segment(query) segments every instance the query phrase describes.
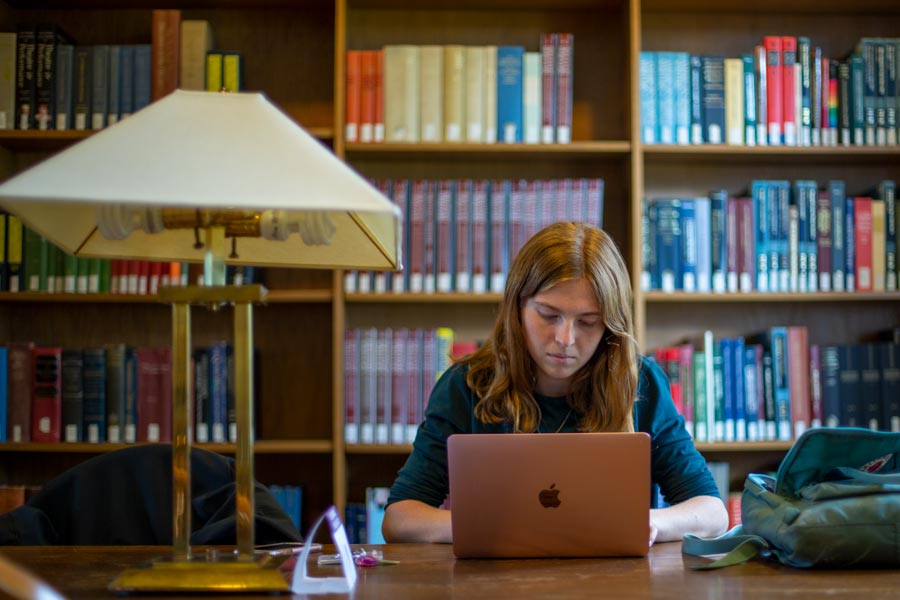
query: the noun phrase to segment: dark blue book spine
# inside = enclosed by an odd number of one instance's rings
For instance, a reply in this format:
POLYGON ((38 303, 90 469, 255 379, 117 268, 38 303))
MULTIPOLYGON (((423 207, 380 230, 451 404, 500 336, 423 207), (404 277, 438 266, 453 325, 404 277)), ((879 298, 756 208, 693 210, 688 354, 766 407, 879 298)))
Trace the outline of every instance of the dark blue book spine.
POLYGON ((226 396, 227 374, 227 367, 226 346, 225 342, 216 342, 209 347, 209 364, 210 434, 212 442, 221 443, 227 441, 227 400, 226 396))
POLYGON ((747 426, 747 417, 744 374, 745 343, 743 338, 738 337, 732 340, 732 357, 734 362, 733 375, 733 385, 735 436, 735 441, 746 441, 747 426))
POLYGON ((698 55, 690 55, 689 61, 690 77, 690 140, 691 144, 702 144, 704 140, 703 86, 702 63, 702 57, 698 55))
POLYGON ((100 44, 93 47, 92 79, 91 128, 95 130, 102 129, 108 125, 107 116, 109 108, 109 89, 110 45, 100 44))
POLYGON ((881 392, 882 393, 880 357, 878 346, 874 344, 864 344, 862 348, 860 371, 860 398, 862 403, 863 413, 862 423, 864 427, 877 431, 883 428, 882 418, 883 416, 881 392))
POLYGON ((878 183, 878 197, 884 201, 885 207, 885 287, 886 291, 898 291, 897 254, 897 228, 896 195, 896 186, 894 180, 885 180, 878 183))
POLYGON ((856 257, 855 236, 855 220, 854 207, 855 201, 853 197, 848 196, 845 198, 844 225, 844 234, 845 238, 844 247, 845 264, 844 268, 845 274, 845 290, 849 292, 855 291, 855 261, 856 257))
POLYGON ((704 142, 712 144, 724 144, 725 117, 724 56, 702 56, 702 93, 704 142))
POLYGON ((134 108, 134 71, 135 67, 134 62, 135 50, 133 45, 122 45, 120 48, 120 61, 121 69, 119 83, 119 119, 125 118, 133 112, 134 108))
POLYGON ((829 345, 821 347, 822 393, 822 422, 825 427, 837 427, 841 425, 840 367, 840 347, 835 345, 829 345))
POLYGON ((801 103, 801 108, 799 117, 800 125, 800 145, 809 147, 812 143, 811 138, 812 125, 811 62, 811 47, 810 38, 801 35, 797 40, 798 60, 801 71, 800 83, 801 103))
POLYGON ((656 242, 657 265, 660 275, 660 286, 662 291, 669 292, 683 289, 682 266, 682 246, 681 200, 673 198, 650 200, 657 205, 656 242))
POLYGON ((841 407, 841 426, 850 427, 863 427, 864 425, 859 404, 860 400, 860 366, 862 349, 860 345, 848 345, 839 346, 839 376, 841 407))
POLYGON ((773 372, 773 387, 775 404, 777 436, 780 441, 789 441, 793 438, 790 406, 789 374, 787 343, 787 331, 785 327, 773 327, 770 331, 773 372))
POLYGON ((690 292, 697 291, 697 237, 696 204, 694 199, 683 199, 681 203, 680 214, 682 237, 681 253, 682 281, 682 290, 690 292))
POLYGON ((148 43, 134 46, 134 73, 133 96, 133 109, 135 113, 151 103, 151 47, 148 43))
POLYGON ((710 233, 712 276, 712 290, 717 293, 724 293, 726 289, 727 254, 726 225, 727 190, 714 190, 709 193, 710 203, 710 233))
POLYGON ((730 339, 721 339, 720 344, 722 359, 723 412, 725 428, 725 434, 724 441, 728 442, 732 442, 736 440, 735 429, 736 411, 735 406, 734 347, 734 340, 730 339))
POLYGON ((93 443, 106 441, 106 351, 102 348, 89 348, 83 350, 84 426, 82 437, 84 441, 93 443))
POLYGON ((881 394, 883 411, 882 422, 883 429, 894 432, 900 432, 900 344, 883 343, 878 345, 881 371, 881 394))
POLYGON ((128 443, 133 443, 136 441, 137 429, 137 419, 138 369, 137 350, 132 347, 126 347, 125 354, 125 404, 124 417, 124 441, 128 443))
POLYGON ((846 249, 844 245, 846 238, 844 232, 845 220, 844 216, 845 204, 845 185, 843 180, 833 180, 828 182, 828 188, 831 200, 831 210, 832 242, 831 246, 832 258, 832 290, 839 292, 844 291, 846 287, 845 258, 846 249))

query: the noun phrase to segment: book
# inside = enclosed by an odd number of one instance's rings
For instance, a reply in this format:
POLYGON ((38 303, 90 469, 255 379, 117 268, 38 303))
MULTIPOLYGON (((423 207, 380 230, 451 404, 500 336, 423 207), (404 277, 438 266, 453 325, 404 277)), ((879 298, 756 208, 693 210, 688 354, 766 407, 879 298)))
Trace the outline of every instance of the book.
POLYGON ((556 73, 557 89, 557 114, 556 143, 570 143, 572 139, 573 111, 574 53, 574 33, 559 33, 556 57, 557 61, 556 73))
MULTIPOLYGON (((523 141, 523 107, 522 103, 523 89, 524 49, 520 46, 499 46, 497 50, 497 140, 504 143, 518 143, 523 141)), ((561 131, 558 124, 557 135, 561 131)))
POLYGON ((795 96, 797 91, 795 84, 797 68, 797 38, 793 36, 782 36, 781 40, 782 50, 782 62, 781 66, 782 76, 782 132, 784 145, 793 146, 798 145, 798 116, 795 110, 795 96))
POLYGON ((192 364, 194 440, 198 443, 208 443, 210 439, 210 414, 211 410, 209 394, 210 388, 209 378, 210 374, 209 363, 209 347, 194 348, 192 355, 192 364))
MULTIPOLYGON (((556 55, 558 43, 558 34, 552 33, 542 33, 540 42, 541 62, 541 143, 553 143, 556 138, 557 116, 557 66, 556 55)), ((642 70, 641 81, 642 100, 641 121, 645 124, 644 111, 644 71, 642 70)), ((644 65, 642 60, 641 64, 643 70, 644 65)))
MULTIPOLYGON (((486 51, 483 46, 466 46, 464 59, 465 69, 465 107, 463 113, 465 117, 465 142, 480 143, 485 142, 485 75, 484 77, 486 51)), ((532 67, 537 69, 532 75, 539 78, 539 61, 532 67)), ((539 86, 539 79, 531 84, 539 86)), ((540 109, 538 99, 538 114, 540 109)))
POLYGON ((0 442, 7 442, 8 413, 8 350, 6 346, 0 346, 0 442))
POLYGON ((459 45, 444 45, 443 50, 444 55, 443 68, 444 79, 443 86, 443 138, 445 142, 461 142, 466 140, 467 118, 466 113, 467 101, 466 80, 467 82, 466 47, 459 45))
POLYGON ((15 129, 16 95, 16 68, 17 36, 15 32, 1 32, 0 37, 0 129, 15 129))
POLYGON ((81 350, 75 349, 63 349, 61 357, 62 378, 61 389, 61 419, 62 441, 67 442, 79 442, 83 440, 83 400, 84 396, 83 381, 83 358, 81 350))
POLYGON ((781 145, 783 141, 784 103, 783 83, 784 79, 782 68, 782 37, 769 35, 764 37, 763 42, 766 52, 767 117, 768 127, 768 145, 781 145))
POLYGON ((7 380, 8 386, 7 405, 8 415, 6 440, 13 442, 27 442, 31 440, 32 426, 32 408, 33 360, 32 353, 35 345, 31 342, 23 343, 12 342, 7 345, 7 355, 8 367, 7 380))
POLYGON ((420 59, 420 69, 419 80, 421 88, 419 95, 420 130, 422 142, 441 142, 444 138, 444 61, 445 53, 443 47, 435 45, 427 45, 419 47, 420 59))
POLYGON ((67 40, 55 24, 43 23, 37 26, 36 31, 35 84, 35 102, 34 125, 37 130, 47 130, 54 129, 56 122, 55 114, 57 95, 57 88, 55 80, 56 66, 59 45, 67 40))
POLYGON ((206 90, 206 54, 213 49, 214 44, 212 31, 209 21, 200 19, 185 19, 180 22, 179 77, 179 88, 187 90, 206 90))
POLYGON ((375 105, 376 70, 376 53, 372 50, 361 51, 360 58, 359 85, 359 142, 370 143, 374 141, 375 105))
POLYGON ((179 77, 181 38, 180 28, 181 20, 181 11, 176 9, 153 9, 152 14, 151 53, 151 99, 157 100, 167 95, 176 89, 179 83, 179 77))
POLYGON ((726 108, 724 62, 724 56, 706 55, 701 58, 702 72, 703 136, 704 142, 711 144, 723 144, 725 140, 726 124, 725 114, 726 108))
POLYGON ((167 348, 150 348, 142 347, 137 349, 138 372, 137 423, 137 442, 171 442, 172 426, 171 350, 167 348))
POLYGON ((107 441, 114 443, 124 442, 125 407, 126 382, 125 378, 126 358, 126 346, 122 343, 106 345, 106 417, 107 441))
POLYGON ((27 24, 20 24, 17 26, 16 79, 15 95, 16 111, 15 128, 26 130, 35 128, 34 114, 36 97, 36 71, 37 31, 35 26, 27 24))
POLYGON ((106 442, 107 429, 106 382, 106 349, 101 347, 83 348, 82 355, 83 371, 82 375, 83 389, 83 425, 82 440, 91 443, 106 442))
POLYGON ((537 52, 526 52, 524 56, 523 110, 523 124, 524 128, 523 141, 530 144, 540 143, 541 139, 541 79, 541 55, 537 52))
POLYGON ((73 129, 78 130, 86 130, 92 127, 92 114, 93 106, 92 102, 93 84, 93 54, 94 48, 90 46, 76 46, 74 53, 73 88, 72 95, 73 129))
POLYGON ((109 69, 110 61, 110 46, 103 44, 93 46, 92 59, 91 125, 91 129, 97 130, 106 127, 109 104, 110 73, 109 69))
POLYGON ((243 62, 241 54, 232 52, 223 53, 222 66, 222 84, 223 90, 230 92, 237 92, 243 90, 243 62))
POLYGON ((384 110, 385 140, 389 142, 418 142, 420 138, 419 87, 420 69, 420 52, 418 46, 408 45, 388 45, 383 48, 384 56, 384 110))

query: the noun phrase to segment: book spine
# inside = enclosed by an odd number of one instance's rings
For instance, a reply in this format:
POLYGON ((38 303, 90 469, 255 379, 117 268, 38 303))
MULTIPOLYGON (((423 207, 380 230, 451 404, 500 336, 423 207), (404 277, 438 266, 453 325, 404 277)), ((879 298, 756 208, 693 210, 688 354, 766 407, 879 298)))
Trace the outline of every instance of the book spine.
POLYGON ((757 122, 757 90, 753 54, 742 54, 741 56, 743 75, 743 103, 744 141, 747 146, 756 146, 757 122))
POLYGON ((751 198, 740 198, 738 206, 738 227, 740 251, 739 274, 739 288, 741 292, 749 292, 753 291, 756 278, 756 266, 757 260, 754 245, 755 230, 754 221, 754 206, 751 198))
POLYGON ((344 333, 344 356, 344 440, 346 444, 358 444, 360 440, 360 424, 359 420, 360 408, 360 378, 359 363, 360 359, 359 350, 359 329, 347 329, 344 333))
POLYGON ((855 267, 857 291, 873 291, 872 254, 872 198, 854 198, 855 253, 856 262, 855 267))
POLYGON ((180 23, 179 80, 181 89, 201 91, 205 89, 206 78, 205 77, 206 55, 212 48, 212 32, 208 21, 196 19, 186 19, 180 23))
POLYGON ((135 112, 145 107, 151 102, 152 94, 152 46, 146 45, 136 45, 134 51, 134 78, 133 101, 133 108, 135 112))
POLYGON ((881 395, 883 407, 881 426, 887 431, 900 432, 900 344, 878 344, 881 373, 881 395))
POLYGON ((845 240, 844 244, 845 252, 845 285, 846 291, 851 292, 856 291, 856 260, 855 199, 848 195, 845 199, 845 209, 844 213, 845 223, 844 228, 845 240))
POLYGON ((180 52, 180 33, 181 11, 176 9, 154 9, 152 13, 152 21, 151 94, 152 100, 157 100, 169 94, 178 87, 179 80, 180 52))
MULTIPOLYGON (((523 86, 523 67, 524 51, 522 47, 514 46, 499 46, 498 50, 497 67, 497 104, 498 108, 497 125, 497 140, 504 143, 520 143, 523 139, 522 108, 523 86)), ((559 124, 557 130, 557 139, 560 132, 559 124)), ((558 123, 562 122, 560 114, 558 123)))
POLYGON ((497 99, 497 46, 489 45, 484 48, 485 53, 484 64, 484 81, 482 86, 485 98, 484 133, 485 143, 497 143, 498 122, 497 117, 498 112, 497 99))
POLYGON ((465 293, 471 292, 472 255, 472 197, 473 187, 471 179, 456 182, 451 212, 455 220, 455 264, 453 286, 454 291, 465 293))
POLYGON ((137 396, 138 392, 137 385, 138 369, 137 356, 137 352, 135 348, 127 347, 125 351, 125 370, 124 368, 125 382, 124 421, 123 428, 124 441, 127 443, 132 443, 136 442, 137 436, 137 396))
POLYGON ((2 32, 0 36, 0 129, 16 129, 16 103, 17 59, 17 34, 13 32, 2 32))
POLYGON ((880 362, 880 354, 876 344, 863 344, 861 351, 860 378, 860 399, 862 404, 861 425, 875 431, 883 430, 882 416, 881 381, 882 374, 880 362))
MULTIPOLYGON (((361 92, 361 50, 347 50, 346 54, 345 87, 345 142, 354 143, 359 141, 360 114, 361 110, 360 102, 361 92)), ((207 90, 214 91, 210 86, 215 86, 215 82, 210 82, 208 69, 207 74, 207 90)), ((207 60, 208 65, 212 57, 210 56, 207 60)))
POLYGON ((209 378, 210 374, 209 359, 209 347, 195 348, 192 354, 193 386, 194 390, 193 397, 195 439, 197 443, 207 443, 211 440, 210 431, 210 387, 209 378))
POLYGON ((798 116, 799 126, 799 144, 803 146, 812 146, 812 91, 811 64, 812 52, 810 38, 802 36, 797 38, 797 67, 800 73, 800 86, 801 108, 798 116))
POLYGON ((35 125, 34 111, 35 113, 37 34, 35 26, 19 25, 17 29, 16 84, 15 88, 16 116, 16 129, 34 129, 35 125))
POLYGON ((727 288, 727 228, 726 224, 727 218, 727 190, 714 190, 709 193, 710 203, 710 229, 712 290, 716 293, 724 293, 727 288))
POLYGON ((34 125, 39 130, 53 129, 55 125, 56 88, 54 78, 56 68, 57 48, 59 35, 55 26, 51 24, 42 24, 37 27, 36 35, 35 94, 35 104, 34 125))
POLYGON ((215 342, 209 346, 209 372, 208 376, 209 390, 209 401, 210 411, 208 416, 210 425, 210 440, 215 443, 224 443, 228 440, 227 425, 227 350, 225 342, 215 342))
POLYGON ((465 140, 466 111, 466 54, 465 47, 460 45, 448 45, 443 47, 444 53, 443 117, 443 124, 444 128, 443 137, 445 142, 461 142, 465 140))
POLYGON ((407 387, 408 379, 405 372, 407 361, 407 341, 409 333, 406 328, 392 330, 390 365, 390 426, 389 441, 393 444, 406 444, 406 432, 405 419, 407 408, 406 403, 410 401, 407 387))
POLYGON ((380 143, 385 141, 384 112, 384 96, 383 92, 384 86, 383 59, 384 61, 383 50, 374 50, 375 60, 375 85, 374 102, 375 106, 374 131, 374 141, 380 143))
POLYGON ((768 60, 765 46, 761 45, 754 46, 753 59, 756 88, 756 141, 759 146, 768 146, 768 60))
POLYGON ((33 366, 33 359, 32 355, 34 344, 30 343, 11 343, 7 345, 8 373, 8 399, 7 440, 13 442, 31 442, 33 366))
POLYGON ((36 442, 54 443, 61 441, 62 405, 62 386, 61 347, 35 347, 32 351, 32 422, 31 441, 36 442))
POLYGON ((95 130, 104 128, 107 124, 109 81, 109 63, 110 45, 97 45, 93 47, 92 58, 91 128, 95 130))
POLYGON ((657 93, 658 89, 656 72, 657 68, 656 53, 641 51, 639 59, 640 111, 641 127, 641 140, 643 144, 652 144, 659 143, 658 130, 658 106, 657 93))
POLYGON ((229 92, 239 92, 243 87, 243 63, 242 56, 237 53, 224 53, 222 66, 223 72, 223 89, 229 92))
POLYGON ((106 352, 104 348, 85 348, 83 352, 83 384, 84 392, 83 441, 94 443, 106 441, 107 430, 106 423, 107 414, 106 403, 106 352))
POLYGON ((871 203, 872 225, 871 247, 872 249, 872 290, 876 292, 885 292, 885 210, 884 201, 880 199, 873 199, 871 203))
POLYGON ((557 65, 557 116, 556 143, 568 143, 572 142, 573 108, 574 54, 574 33, 558 33, 557 65))
POLYGON ((125 405, 125 356, 126 350, 124 344, 114 344, 106 346, 106 417, 107 441, 114 443, 124 442, 125 405))
POLYGON ((782 39, 777 36, 765 36, 763 42, 766 51, 767 63, 767 89, 768 139, 769 145, 781 145, 783 141, 784 106, 783 85, 784 76, 782 70, 782 39))
MULTIPOLYGON (((690 78, 690 138, 691 144, 700 144, 704 143, 703 85, 702 56, 692 54, 689 58, 690 78)), ((653 75, 653 86, 655 95, 655 83, 656 75, 654 71, 653 75)))
POLYGON ((832 254, 831 258, 832 276, 831 284, 833 291, 845 292, 846 284, 846 274, 844 269, 845 261, 845 235, 844 230, 845 220, 844 216, 845 202, 845 186, 843 181, 839 180, 828 181, 828 189, 831 202, 831 235, 832 239, 831 250, 832 254))
POLYGON ((56 102, 54 111, 55 117, 55 129, 60 130, 73 129, 73 102, 74 46, 67 44, 60 44, 57 49, 55 78, 56 94, 56 102))
POLYGON ((851 112, 850 121, 853 145, 860 146, 865 144, 865 123, 866 119, 865 108, 865 69, 863 61, 863 57, 858 54, 852 54, 850 58, 850 108, 851 112))
POLYGON ((851 107, 851 68, 850 61, 841 61, 838 67, 838 92, 839 96, 838 103, 839 112, 838 116, 839 138, 839 144, 843 146, 850 146, 853 142, 852 138, 851 107))
POLYGON ((787 327, 787 336, 788 364, 789 372, 788 377, 790 400, 791 421, 793 428, 793 436, 796 440, 810 427, 811 415, 809 384, 809 375, 810 361, 808 345, 808 335, 806 327, 787 327))
POLYGON ((441 142, 444 138, 444 87, 445 83, 444 74, 444 49, 440 46, 421 46, 420 51, 420 74, 421 90, 419 95, 420 128, 422 142, 441 142))
POLYGON ((674 57, 674 73, 673 78, 674 94, 675 130, 675 143, 681 145, 690 144, 691 112, 690 55, 684 52, 675 52, 674 57))
POLYGON ((359 92, 359 142, 370 143, 374 141, 375 101, 375 79, 376 75, 375 58, 375 50, 360 51, 359 92))
POLYGON ((817 246, 818 272, 819 276, 818 283, 818 290, 824 292, 831 291, 832 261, 832 224, 831 197, 828 190, 820 190, 817 195, 817 246))
POLYGON ((656 60, 656 90, 657 104, 658 142, 662 144, 675 144, 675 109, 674 86, 674 52, 657 52, 653 54, 656 60))
POLYGON ((840 407, 840 425, 844 427, 864 427, 860 403, 861 397, 860 365, 862 358, 862 346, 847 344, 838 347, 838 360, 839 364, 838 371, 840 407))
MULTIPOLYGON (((472 143, 482 143, 486 140, 484 136, 485 120, 484 66, 485 60, 485 49, 481 46, 466 46, 465 51, 465 76, 464 89, 465 141, 472 143)), ((531 105, 526 104, 524 109, 530 109, 534 126, 534 136, 530 143, 537 143, 539 139, 538 131, 540 115, 540 53, 525 53, 526 76, 524 88, 526 94, 525 98, 531 100, 531 105), (531 82, 528 78, 529 74, 527 67, 531 63, 531 82)))
POLYGON ((782 46, 782 98, 783 140, 785 145, 796 146, 798 141, 797 118, 795 111, 795 72, 797 68, 797 38, 792 36, 783 36, 781 40, 782 46))
POLYGON ((110 45, 109 50, 108 91, 107 100, 107 125, 113 125, 119 121, 121 113, 122 50, 121 45, 110 45))
MULTIPOLYGON (((524 56, 523 112, 523 123, 524 127, 523 142, 531 144, 541 143, 541 83, 542 79, 541 70, 541 55, 537 52, 526 52, 524 56)), ((467 108, 467 115, 470 121, 470 129, 473 125, 471 113, 467 108)), ((467 95, 471 100, 471 92, 467 95)))
POLYGON ((879 197, 883 200, 885 211, 884 225, 885 249, 885 291, 898 291, 897 231, 896 183, 892 180, 883 180, 878 187, 879 197))
MULTIPOLYGON (((557 79, 556 56, 558 41, 558 34, 552 33, 542 33, 541 39, 541 143, 553 143, 555 139, 557 123, 557 79)), ((642 108, 643 106, 643 85, 642 88, 642 108)), ((642 123, 643 121, 643 109, 642 111, 642 123)))
POLYGON ((702 92, 704 141, 711 144, 722 144, 725 140, 725 85, 724 58, 720 56, 702 56, 702 92))

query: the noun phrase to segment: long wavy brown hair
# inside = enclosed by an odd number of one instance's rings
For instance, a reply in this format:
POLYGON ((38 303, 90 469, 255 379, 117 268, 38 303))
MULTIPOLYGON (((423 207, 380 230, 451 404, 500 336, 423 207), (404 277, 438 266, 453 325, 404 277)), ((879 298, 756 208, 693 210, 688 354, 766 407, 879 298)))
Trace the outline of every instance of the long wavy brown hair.
POLYGON ((537 368, 528 351, 521 319, 522 308, 528 299, 563 282, 582 278, 589 282, 597 297, 605 332, 595 354, 574 376, 566 400, 579 418, 579 431, 634 431, 632 412, 637 387, 638 353, 633 331, 631 286, 623 259, 611 237, 603 231, 589 224, 577 222, 559 222, 544 228, 527 241, 516 257, 509 271, 504 295, 493 331, 483 346, 459 362, 468 365, 467 383, 479 399, 475 407, 475 416, 484 423, 511 422, 514 432, 534 432, 540 423, 541 415, 533 390, 537 368))

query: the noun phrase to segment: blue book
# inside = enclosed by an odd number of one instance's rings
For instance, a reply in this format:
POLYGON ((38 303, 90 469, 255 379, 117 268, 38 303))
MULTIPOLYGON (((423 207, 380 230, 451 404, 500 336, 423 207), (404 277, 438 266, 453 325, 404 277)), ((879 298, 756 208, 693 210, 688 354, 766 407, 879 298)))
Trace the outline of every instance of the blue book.
POLYGON ((744 85, 743 89, 744 101, 744 143, 748 146, 756 146, 757 120, 757 93, 756 76, 754 62, 754 58, 752 54, 742 54, 741 58, 743 66, 744 85))
POLYGON ((108 123, 107 118, 109 107, 109 78, 110 46, 104 44, 94 45, 92 59, 92 90, 91 128, 95 130, 103 129, 108 123))
POLYGON ((121 45, 120 50, 119 109, 119 120, 128 117, 134 110, 134 57, 135 53, 133 45, 121 45))
POLYGON ((703 95, 702 57, 697 55, 689 55, 690 81, 690 144, 702 144, 704 141, 703 123, 704 125, 703 95))
POLYGON ((798 232, 799 292, 811 292, 818 289, 817 274, 817 238, 816 205, 817 185, 815 181, 809 180, 801 180, 796 182, 795 187, 797 193, 796 200, 798 208, 798 219, 799 223, 798 232))
POLYGON ((900 432, 900 344, 883 343, 878 345, 881 371, 881 394, 883 411, 881 422, 885 431, 900 432))
POLYGON ((659 273, 660 287, 665 293, 683 289, 682 267, 683 257, 683 241, 681 217, 681 200, 676 198, 651 199, 651 203, 656 205, 656 262, 659 273))
POLYGON ((209 397, 210 388, 209 379, 210 372, 209 365, 209 348, 194 348, 192 353, 193 367, 193 408, 194 438, 197 443, 207 443, 211 440, 210 431, 210 417, 211 409, 209 397))
POLYGON ((226 342, 215 342, 209 346, 209 399, 210 411, 209 415, 210 441, 217 443, 227 442, 227 400, 226 396, 227 370, 226 342))
POLYGON ((125 356, 125 399, 124 440, 127 444, 136 442, 137 428, 138 363, 136 347, 126 347, 125 356))
POLYGON ((691 144, 690 136, 691 122, 691 79, 690 54, 683 52, 675 52, 674 57, 674 73, 673 77, 674 95, 675 130, 675 143, 681 145, 691 144))
POLYGON ((682 236, 681 263, 682 273, 681 277, 683 290, 689 292, 697 291, 697 250, 698 240, 696 214, 696 204, 694 199, 690 198, 681 200, 680 215, 682 236))
POLYGON ((523 72, 524 48, 520 46, 497 46, 497 140, 504 143, 517 143, 523 141, 523 72))
POLYGON ((762 441, 765 424, 765 417, 762 404, 762 346, 758 344, 744 345, 743 373, 744 377, 744 395, 745 415, 747 430, 747 441, 762 441))
POLYGON ((860 146, 865 145, 865 100, 864 65, 862 56, 858 54, 852 54, 850 58, 850 125, 853 145, 860 146))
POLYGON ((726 289, 727 257, 726 222, 726 208, 728 195, 726 190, 714 190, 709 193, 710 205, 710 245, 712 288, 715 293, 724 293, 726 289))
POLYGON ((133 92, 133 109, 135 113, 151 103, 151 46, 148 44, 134 45, 134 69, 133 92))
MULTIPOLYGON (((789 279, 790 275, 789 227, 790 182, 786 181, 777 181, 773 183, 776 190, 778 218, 777 241, 778 267, 778 291, 785 292, 790 291, 789 279)), ((772 283, 770 278, 770 288, 772 283)))
POLYGON ((885 207, 885 291, 898 291, 897 255, 897 247, 898 243, 897 236, 896 186, 894 180, 883 180, 878 185, 878 197, 884 201, 885 207))
POLYGON ((711 202, 709 198, 698 197, 694 199, 695 208, 696 232, 697 243, 696 248, 696 290, 701 293, 709 293, 712 288, 711 224, 711 202))
POLYGON ((6 346, 0 346, 0 442, 5 442, 7 438, 8 392, 8 352, 6 346))
POLYGON ((62 44, 57 47, 56 67, 55 74, 56 95, 55 99, 56 105, 53 111, 56 119, 55 128, 59 130, 68 130, 73 128, 73 107, 72 102, 74 55, 74 46, 67 44, 62 44))
POLYGON ((121 105, 122 58, 122 46, 118 45, 109 45, 109 52, 108 79, 108 90, 107 125, 115 124, 120 119, 121 105))
POLYGON ((776 415, 777 438, 781 441, 789 441, 793 438, 790 404, 787 327, 771 327, 769 332, 773 367, 773 387, 776 415))
POLYGON ((754 179, 751 183, 750 192, 756 224, 755 231, 756 273, 756 291, 765 292, 771 291, 769 281, 769 192, 768 182, 754 179))
POLYGON ((831 252, 832 278, 831 282, 832 290, 838 292, 844 291, 846 286, 845 263, 845 235, 843 229, 845 225, 844 211, 845 207, 845 186, 843 180, 831 180, 828 184, 828 190, 831 200, 831 219, 832 235, 831 252))
POLYGON ((742 442, 747 440, 747 401, 745 391, 745 343, 743 338, 738 337, 731 340, 732 348, 732 358, 734 362, 733 374, 733 388, 735 441, 742 442))
POLYGON ((82 435, 84 441, 94 443, 106 441, 106 420, 107 416, 106 403, 106 352, 104 348, 85 348, 83 352, 83 384, 84 390, 83 401, 84 412, 83 421, 84 429, 82 435))
POLYGON ((800 88, 801 106, 798 118, 800 126, 799 135, 799 145, 809 147, 812 143, 811 139, 812 123, 812 101, 811 56, 811 45, 810 38, 800 35, 797 39, 797 53, 800 72, 800 88))
POLYGON ((656 52, 656 65, 659 144, 675 144, 675 52, 656 52))
POLYGON ((837 427, 841 425, 840 365, 840 347, 836 345, 826 345, 821 348, 821 373, 822 395, 822 424, 826 427, 837 427))
POLYGON ((651 202, 645 197, 642 201, 642 289, 649 290, 659 290, 661 286, 657 261, 656 240, 656 234, 658 218, 658 208, 655 202, 651 202))
MULTIPOLYGON (((713 345, 712 360, 712 397, 708 398, 708 402, 712 402, 713 426, 713 436, 709 441, 726 441, 725 382, 723 352, 723 340, 715 340, 713 345)), ((710 390, 709 384, 706 390, 710 390)))
POLYGON ((855 261, 856 257, 855 240, 855 223, 854 206, 855 202, 854 198, 848 195, 845 199, 844 221, 845 219, 844 232, 845 240, 844 244, 845 252, 845 290, 849 292, 855 291, 855 261))
POLYGON ((659 142, 658 126, 657 73, 656 53, 647 51, 641 51, 639 57, 640 115, 641 123, 641 140, 643 144, 655 144, 659 142))
POLYGON ((704 142, 712 144, 724 144, 725 120, 724 56, 705 55, 701 57, 702 71, 702 101, 704 142))
POLYGON ((724 433, 724 441, 733 443, 736 439, 735 422, 736 424, 735 391, 735 383, 734 368, 735 364, 734 353, 734 340, 730 338, 719 340, 720 351, 722 356, 722 379, 723 401, 724 433))

